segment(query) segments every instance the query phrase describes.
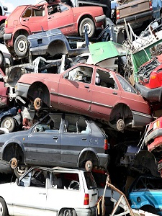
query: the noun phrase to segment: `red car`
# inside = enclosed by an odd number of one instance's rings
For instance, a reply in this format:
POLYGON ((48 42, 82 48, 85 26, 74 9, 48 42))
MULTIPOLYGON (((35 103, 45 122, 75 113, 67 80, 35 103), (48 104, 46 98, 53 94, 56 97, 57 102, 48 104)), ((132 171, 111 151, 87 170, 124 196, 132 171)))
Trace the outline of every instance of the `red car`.
POLYGON ((99 120, 110 124, 114 128, 120 131, 123 131, 125 127, 143 127, 151 121, 152 117, 151 118, 150 108, 147 102, 143 99, 141 95, 138 95, 135 89, 120 75, 112 71, 95 66, 94 65, 78 64, 60 74, 24 74, 17 83, 16 87, 16 94, 26 101, 34 101, 34 106, 37 111, 42 107, 51 107, 54 109, 86 115, 99 120))
POLYGON ((144 142, 147 147, 148 151, 152 153, 155 157, 158 163, 158 170, 161 174, 161 178, 162 176, 162 117, 159 117, 154 121, 149 124, 146 128, 146 132, 144 136, 144 142))
POLYGON ((161 102, 162 100, 162 55, 161 55, 154 57, 154 58, 142 65, 137 73, 138 81, 139 82, 135 84, 136 86, 136 88, 141 94, 144 98, 151 102, 161 102))
POLYGON ((36 5, 25 5, 19 6, 10 14, 5 23, 5 29, 4 40, 10 52, 14 55, 19 57, 23 57, 27 55, 28 47, 27 36, 33 33, 44 31, 56 28, 59 28, 63 34, 68 35, 78 35, 82 36, 84 33, 84 27, 86 26, 89 37, 92 37, 95 33, 95 29, 103 29, 105 22, 105 16, 102 7, 91 6, 85 7, 74 7, 74 8, 62 3, 53 2, 53 3, 44 2, 36 5))

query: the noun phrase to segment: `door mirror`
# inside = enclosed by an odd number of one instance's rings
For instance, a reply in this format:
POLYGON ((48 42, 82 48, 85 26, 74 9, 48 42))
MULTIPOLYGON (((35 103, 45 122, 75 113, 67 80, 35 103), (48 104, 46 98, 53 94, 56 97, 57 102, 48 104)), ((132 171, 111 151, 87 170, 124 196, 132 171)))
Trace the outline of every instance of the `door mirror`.
POLYGON ((68 79, 69 75, 69 72, 68 72, 64 74, 64 78, 67 79, 68 79))

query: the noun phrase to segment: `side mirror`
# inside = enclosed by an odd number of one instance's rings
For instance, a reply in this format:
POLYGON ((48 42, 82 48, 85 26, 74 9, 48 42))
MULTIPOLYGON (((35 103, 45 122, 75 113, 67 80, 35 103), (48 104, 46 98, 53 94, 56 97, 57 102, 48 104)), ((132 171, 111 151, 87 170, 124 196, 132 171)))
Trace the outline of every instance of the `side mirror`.
POLYGON ((6 11, 8 11, 8 7, 4 6, 3 5, 3 9, 6 11))

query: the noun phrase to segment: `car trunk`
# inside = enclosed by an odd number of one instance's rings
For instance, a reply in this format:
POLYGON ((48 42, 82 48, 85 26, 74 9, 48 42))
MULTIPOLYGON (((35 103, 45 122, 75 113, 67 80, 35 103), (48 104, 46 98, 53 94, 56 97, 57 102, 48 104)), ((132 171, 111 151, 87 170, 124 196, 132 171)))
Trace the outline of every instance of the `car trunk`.
POLYGON ((127 2, 123 4, 121 3, 117 8, 118 11, 119 9, 119 14, 120 18, 122 18, 135 15, 135 14, 144 12, 150 10, 150 1, 148 0, 134 0, 132 1, 128 0, 127 2))

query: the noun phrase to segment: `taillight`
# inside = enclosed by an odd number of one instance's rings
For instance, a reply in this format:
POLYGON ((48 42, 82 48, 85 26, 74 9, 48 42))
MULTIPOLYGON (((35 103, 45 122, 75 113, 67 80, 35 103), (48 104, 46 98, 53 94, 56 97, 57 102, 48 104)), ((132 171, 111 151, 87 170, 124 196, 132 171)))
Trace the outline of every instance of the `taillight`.
POLYGON ((116 19, 120 19, 120 13, 118 9, 116 11, 116 19))
POLYGON ((104 150, 108 150, 108 140, 106 139, 104 139, 104 150))
POLYGON ((85 194, 84 199, 84 205, 89 205, 89 194, 85 194))
POLYGON ((8 22, 9 21, 5 20, 5 28, 9 27, 8 26, 8 22))
POLYGON ((152 1, 150 0, 149 3, 150 10, 152 10, 152 1))
POLYGON ((157 76, 154 72, 150 77, 150 79, 154 80, 154 78, 155 80, 157 76))
POLYGON ((160 128, 162 128, 162 121, 158 120, 154 122, 153 126, 153 130, 160 128))
POLYGON ((18 109, 18 113, 21 113, 21 109, 18 109))

